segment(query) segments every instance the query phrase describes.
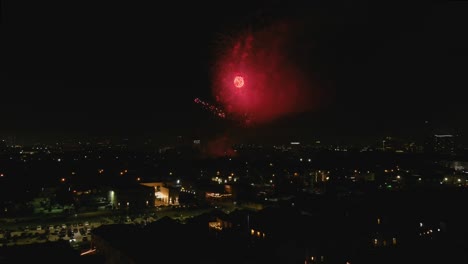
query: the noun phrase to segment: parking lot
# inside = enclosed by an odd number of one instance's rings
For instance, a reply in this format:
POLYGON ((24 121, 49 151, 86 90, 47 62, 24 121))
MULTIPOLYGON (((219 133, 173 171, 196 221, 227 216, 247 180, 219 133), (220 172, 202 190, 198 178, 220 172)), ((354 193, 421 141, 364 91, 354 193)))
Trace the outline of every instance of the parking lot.
POLYGON ((167 216, 180 220, 200 214, 211 208, 186 208, 178 207, 176 208, 156 208, 151 211, 143 213, 128 214, 128 212, 87 212, 59 219, 55 217, 37 219, 33 219, 26 221, 17 221, 2 219, 3 223, 0 227, 0 246, 20 245, 62 240, 69 241, 72 246, 77 249, 89 249, 91 245, 91 230, 105 224, 123 224, 146 225, 160 218, 167 216))

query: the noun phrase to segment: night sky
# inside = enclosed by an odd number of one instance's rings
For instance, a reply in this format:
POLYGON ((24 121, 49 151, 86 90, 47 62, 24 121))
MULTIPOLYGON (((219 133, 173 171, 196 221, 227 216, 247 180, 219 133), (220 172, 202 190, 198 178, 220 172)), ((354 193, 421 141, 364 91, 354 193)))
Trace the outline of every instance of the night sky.
POLYGON ((416 137, 430 125, 441 132, 467 134, 467 128, 464 90, 467 86, 468 37, 466 33, 468 4, 460 2, 433 4, 378 4, 362 1, 332 5, 329 1, 242 1, 205 4, 179 2, 80 4, 75 6, 62 3, 2 3, 1 40, 6 45, 2 50, 0 85, 2 94, 0 108, 1 112, 0 135, 16 135, 20 137, 49 140, 57 136, 96 136, 153 137, 162 140, 180 135, 204 138, 225 134, 243 140, 282 142, 319 139, 332 141, 343 140, 370 141, 386 135, 416 137), (235 38, 247 29, 258 30, 278 21, 294 21, 298 33, 290 46, 289 59, 303 71, 322 92, 321 107, 312 111, 291 115, 255 127, 243 128, 228 120, 219 120, 192 102, 196 96, 214 102, 211 90, 213 65, 226 39, 235 38))

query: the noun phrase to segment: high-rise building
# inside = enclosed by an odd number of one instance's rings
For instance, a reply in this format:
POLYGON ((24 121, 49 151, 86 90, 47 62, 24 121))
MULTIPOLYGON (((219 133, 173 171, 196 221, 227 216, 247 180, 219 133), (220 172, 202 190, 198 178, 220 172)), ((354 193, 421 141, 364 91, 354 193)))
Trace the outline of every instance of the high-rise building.
POLYGON ((455 152, 455 138, 454 136, 449 134, 444 134, 446 135, 434 135, 433 141, 433 151, 436 153, 446 154, 450 154, 455 152))
POLYGON ((14 136, 8 136, 5 140, 5 141, 7 145, 8 146, 10 147, 16 145, 16 137, 14 136))
POLYGON ((388 136, 383 140, 382 141, 382 150, 385 151, 392 151, 390 152, 399 151, 403 151, 404 149, 403 143, 400 139, 393 137, 388 136))
POLYGON ((7 151, 7 144, 5 140, 0 140, 0 152, 4 152, 7 151))

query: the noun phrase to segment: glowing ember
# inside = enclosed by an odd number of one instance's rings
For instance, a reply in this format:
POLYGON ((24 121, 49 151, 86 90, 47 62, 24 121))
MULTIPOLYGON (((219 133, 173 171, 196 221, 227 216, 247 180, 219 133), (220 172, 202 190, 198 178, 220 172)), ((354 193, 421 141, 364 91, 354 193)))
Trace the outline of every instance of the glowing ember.
POLYGON ((244 86, 244 78, 241 76, 236 76, 234 79, 234 83, 235 87, 240 88, 244 86))
POLYGON ((215 115, 221 118, 226 118, 226 115, 223 110, 213 105, 198 98, 195 98, 194 101, 195 103, 200 105, 205 109, 209 111, 215 115))

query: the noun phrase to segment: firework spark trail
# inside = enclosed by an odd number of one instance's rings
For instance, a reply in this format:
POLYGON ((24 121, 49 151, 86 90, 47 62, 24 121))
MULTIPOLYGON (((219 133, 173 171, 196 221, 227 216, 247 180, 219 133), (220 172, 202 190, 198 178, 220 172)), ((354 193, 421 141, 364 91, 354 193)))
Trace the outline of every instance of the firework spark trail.
POLYGON ((195 103, 200 105, 206 110, 210 112, 216 116, 220 118, 226 118, 226 116, 225 112, 221 109, 213 105, 198 98, 195 98, 194 101, 195 103))

